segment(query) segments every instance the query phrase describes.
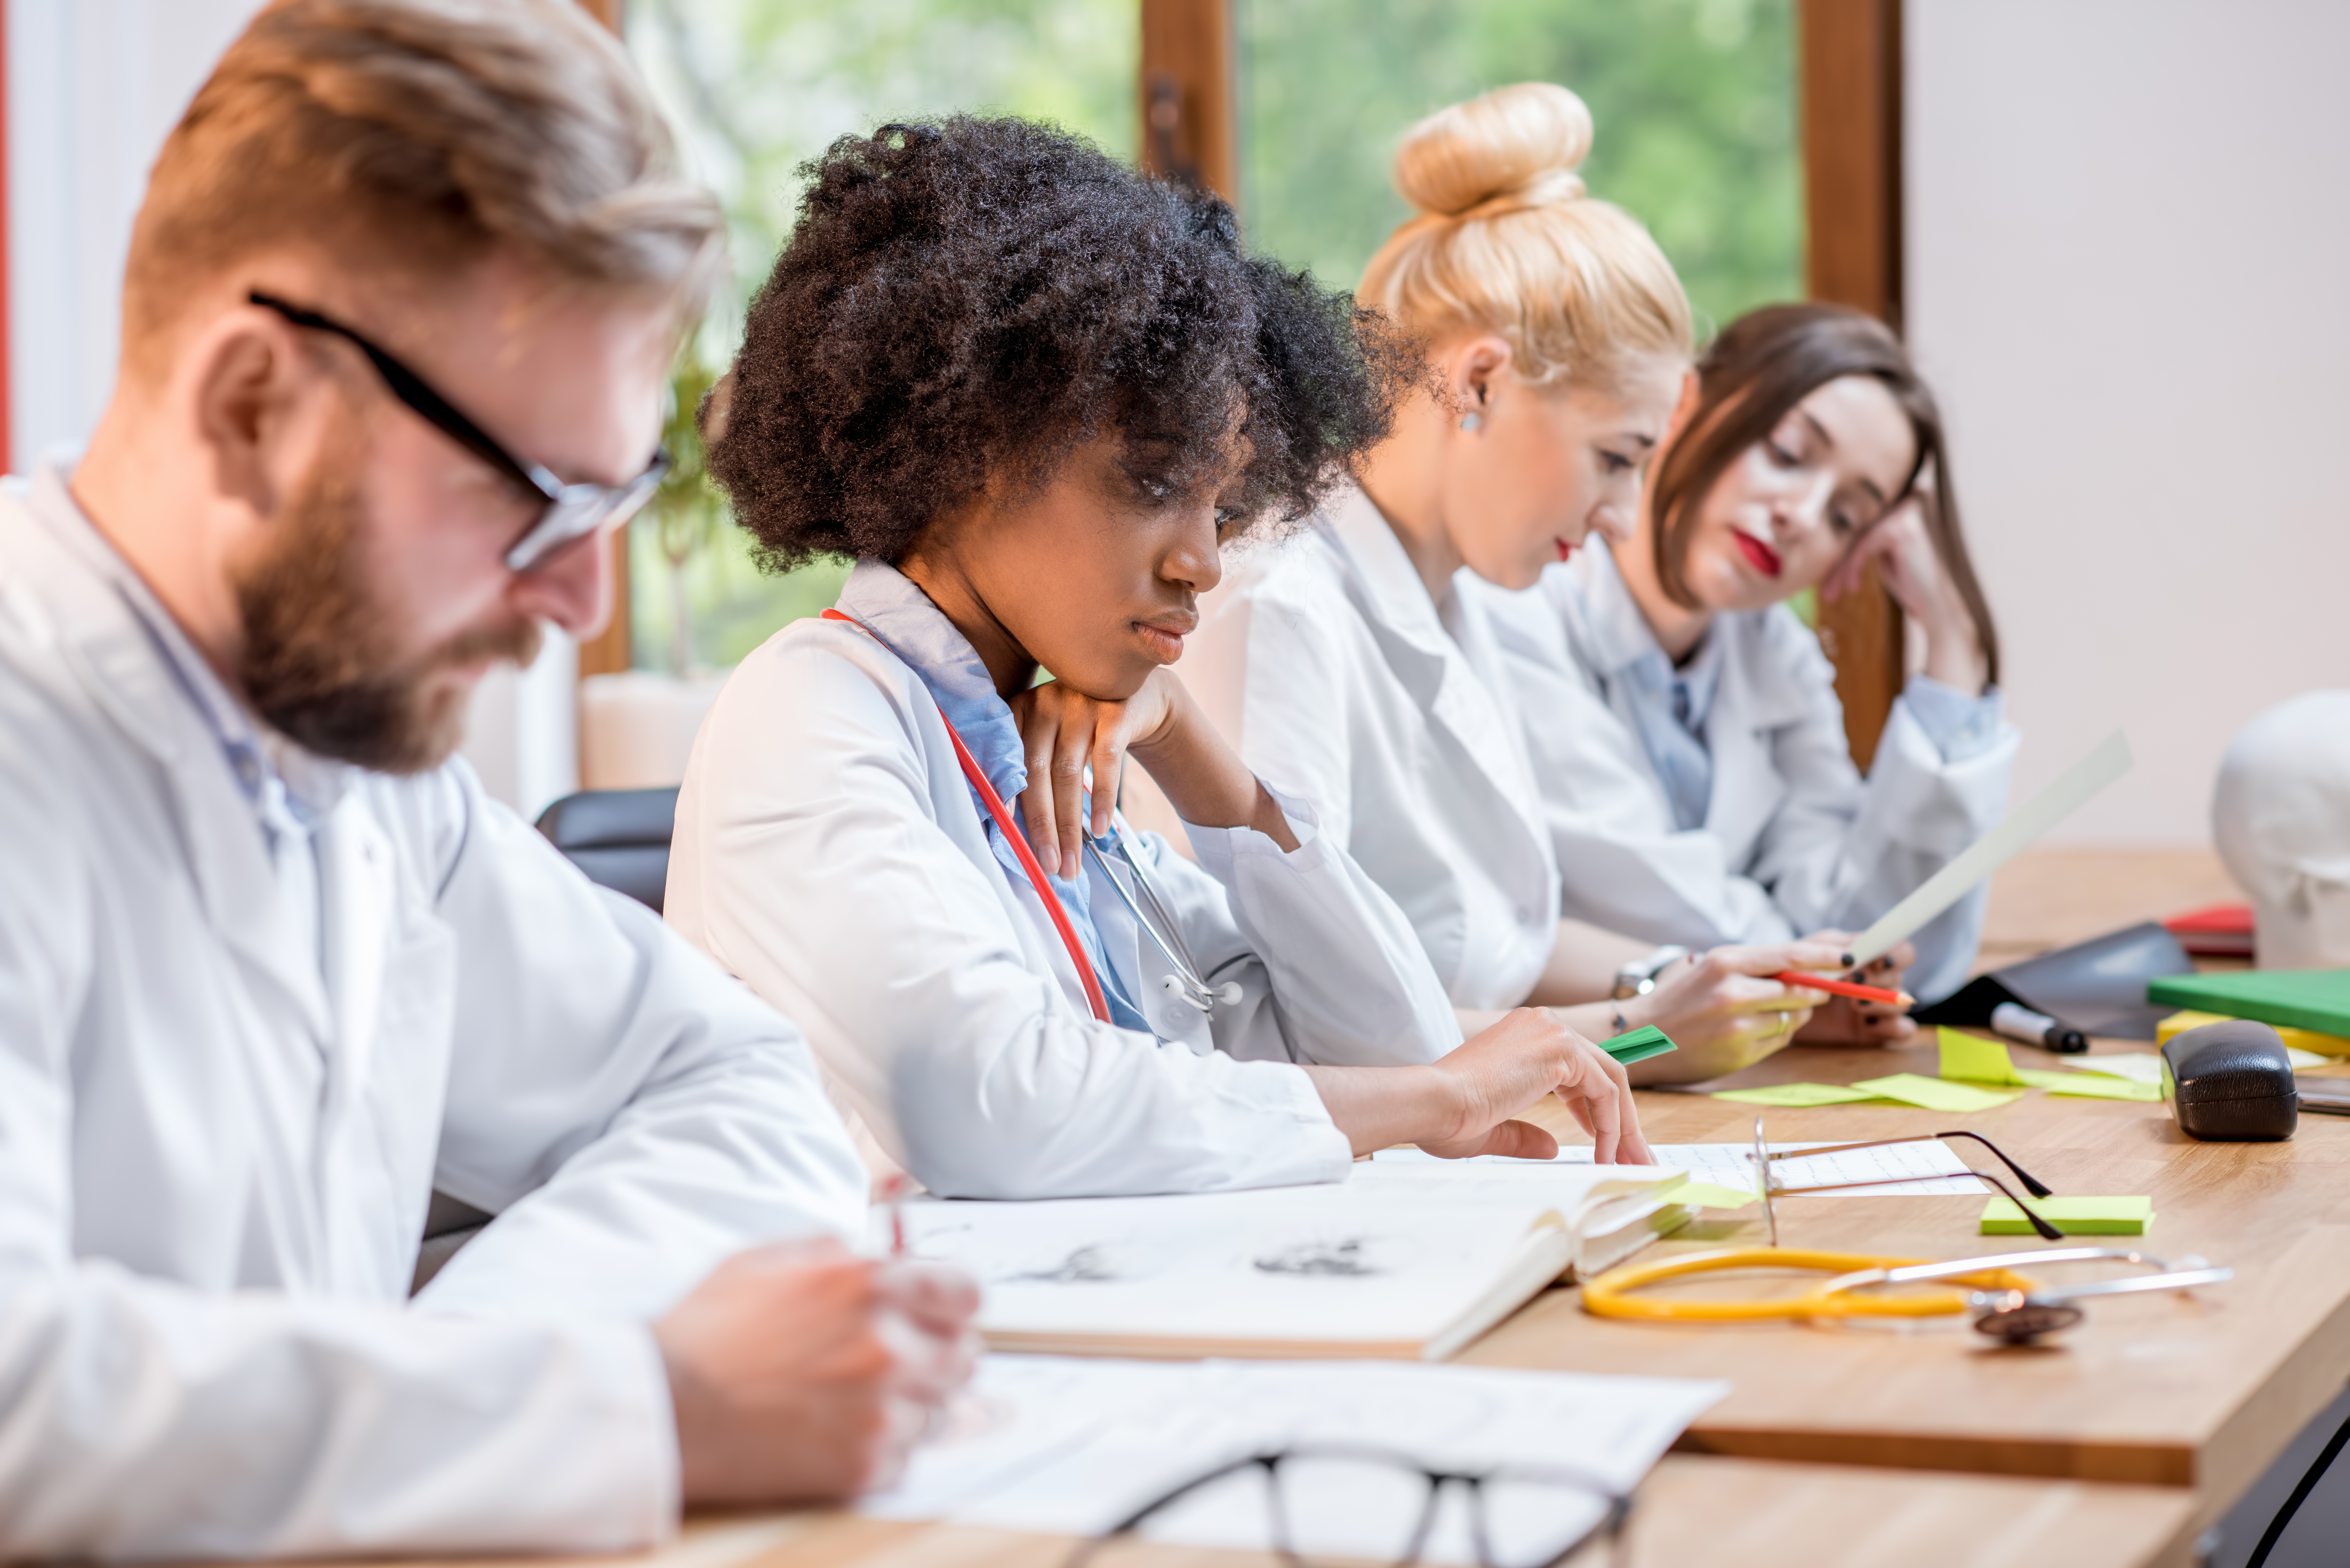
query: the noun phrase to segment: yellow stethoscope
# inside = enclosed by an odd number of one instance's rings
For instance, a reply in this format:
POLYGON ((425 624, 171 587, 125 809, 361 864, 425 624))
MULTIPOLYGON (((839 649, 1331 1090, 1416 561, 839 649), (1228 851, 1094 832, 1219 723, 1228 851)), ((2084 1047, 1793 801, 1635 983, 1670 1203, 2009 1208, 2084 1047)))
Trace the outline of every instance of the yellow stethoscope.
POLYGON ((1773 1320, 1828 1323, 1857 1318, 1913 1318, 1972 1313, 1975 1331, 2007 1344, 2022 1344, 2075 1326, 2085 1315, 2075 1302, 2099 1296, 2190 1288, 2230 1280, 2233 1270, 2189 1257, 2175 1266, 2134 1250, 2085 1247, 2009 1253, 1938 1262, 1773 1247, 1722 1249, 1612 1270, 1585 1284, 1582 1305, 1596 1315, 1654 1322, 1728 1322, 1773 1320), (1760 1300, 1667 1300, 1633 1294, 1649 1285, 1700 1273, 1757 1268, 1825 1272, 1832 1276, 1800 1294, 1760 1300), (2153 1273, 2051 1289, 2012 1271, 2012 1265, 2107 1261, 2151 1267, 2153 1273), (1972 1288, 1883 1296, 1860 1293, 1872 1287, 1914 1283, 1942 1280, 1972 1288))
MULTIPOLYGON (((1780 1320, 1828 1324, 1861 1318, 1919 1318, 1972 1313, 1975 1330, 2007 1344, 2024 1344, 2078 1324, 2084 1314, 2074 1302, 2090 1297, 2163 1290, 2184 1290, 2232 1278, 2232 1270, 2189 1257, 2175 1266, 2134 1250, 2092 1247, 2064 1248, 1939 1262, 1778 1247, 1769 1151, 1757 1116, 1754 1141, 1758 1192, 1771 1223, 1772 1245, 1701 1251, 1612 1270, 1585 1283, 1582 1305, 1596 1315, 1640 1321, 1711 1323, 1780 1320), (1647 1287, 1699 1274, 1755 1269, 1819 1272, 1831 1276, 1799 1294, 1749 1300, 1678 1300, 1636 1295, 1647 1287), (2152 1273, 2054 1289, 2012 1272, 2012 1266, 2106 1260, 2152 1268, 2152 1273), (1866 1293, 1878 1287, 1922 1283, 1930 1280, 1968 1287, 1888 1294, 1866 1293)), ((2036 1193, 2046 1190, 2008 1162, 2036 1193)))

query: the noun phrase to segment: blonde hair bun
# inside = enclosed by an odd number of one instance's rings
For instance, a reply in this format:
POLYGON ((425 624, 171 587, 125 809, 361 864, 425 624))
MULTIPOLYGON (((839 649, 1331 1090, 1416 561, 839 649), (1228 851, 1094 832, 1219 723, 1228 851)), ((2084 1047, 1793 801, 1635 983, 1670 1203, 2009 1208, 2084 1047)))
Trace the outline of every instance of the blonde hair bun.
POLYGON ((1506 86, 1438 111, 1410 128, 1394 161, 1394 184, 1406 200, 1423 213, 1456 220, 1570 201, 1584 195, 1584 183, 1575 171, 1591 151, 1595 130, 1589 109, 1575 92, 1553 83, 1529 82, 1506 86))
POLYGON ((1366 268, 1357 297, 1430 343, 1466 331, 1498 333, 1513 347, 1514 374, 1534 385, 1616 385, 1637 358, 1656 354, 1687 358, 1692 337, 1689 303, 1669 262, 1638 221, 1607 201, 1586 197, 1575 171, 1593 145, 1593 121, 1584 100, 1562 86, 1535 82, 1504 87, 1430 115, 1409 130, 1395 160, 1395 184, 1420 213, 1398 227, 1366 268))

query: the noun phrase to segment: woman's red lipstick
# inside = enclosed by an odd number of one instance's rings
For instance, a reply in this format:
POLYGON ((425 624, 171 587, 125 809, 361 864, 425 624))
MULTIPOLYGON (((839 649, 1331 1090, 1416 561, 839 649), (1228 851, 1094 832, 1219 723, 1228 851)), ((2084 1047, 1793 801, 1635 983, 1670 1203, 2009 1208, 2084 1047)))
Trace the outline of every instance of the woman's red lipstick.
POLYGON ((1757 571, 1769 577, 1777 577, 1783 570, 1782 558, 1770 546, 1741 531, 1733 530, 1733 536, 1740 549, 1749 562, 1757 571))

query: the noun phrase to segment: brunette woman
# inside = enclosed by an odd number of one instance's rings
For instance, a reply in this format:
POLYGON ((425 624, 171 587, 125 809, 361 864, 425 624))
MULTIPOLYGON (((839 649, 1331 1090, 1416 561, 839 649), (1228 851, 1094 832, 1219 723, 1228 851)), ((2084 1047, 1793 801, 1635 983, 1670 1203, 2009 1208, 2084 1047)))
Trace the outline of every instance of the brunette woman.
MULTIPOLYGON (((1966 549, 1939 409, 1903 347, 1874 318, 1832 305, 1790 305, 1760 309, 1726 327, 1698 363, 1674 416, 1631 538, 1545 570, 1538 592, 1494 603, 1493 618, 1526 724, 1571 917, 1660 943, 1778 941, 1798 932, 1863 929, 2001 818, 2019 738, 2001 711, 1998 635, 1966 549), (1829 663, 1789 602, 1810 588, 1831 599, 1856 587, 1870 562, 1923 639, 1923 661, 1894 705, 1866 780, 1853 763, 1829 663)), ((1864 978, 1894 980, 1931 999, 1963 982, 1979 940, 1987 892, 1980 888, 1864 978)), ((1892 1040, 1908 1034, 1908 1020, 1864 1006, 1847 1032, 1892 1040)))

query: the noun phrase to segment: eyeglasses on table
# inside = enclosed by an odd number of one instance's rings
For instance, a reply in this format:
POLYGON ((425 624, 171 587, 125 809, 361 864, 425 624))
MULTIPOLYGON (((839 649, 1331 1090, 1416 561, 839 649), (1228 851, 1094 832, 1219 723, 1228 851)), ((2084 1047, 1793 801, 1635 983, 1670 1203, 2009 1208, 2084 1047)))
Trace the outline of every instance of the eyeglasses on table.
MULTIPOLYGON (((1754 1153, 1757 1191, 1763 1207, 1773 1247, 1780 1245, 1773 1200, 1778 1196, 1801 1195, 1877 1186, 1888 1186, 1937 1178, 1907 1176, 1783 1187, 1772 1184, 1769 1163, 1773 1160, 1807 1158, 1867 1148, 1963 1138, 1979 1143, 2010 1170, 2029 1193, 2041 1199, 2053 1196, 2053 1189, 2031 1175, 1982 1135, 1962 1129, 1912 1137, 1870 1140, 1773 1151, 1768 1148, 1761 1116, 1754 1122, 1754 1153)), ((1947 1173, 1952 1178, 1965 1173, 1992 1188, 2012 1201, 2036 1233, 2047 1241, 2064 1241, 2065 1233, 2029 1206, 1998 1178, 1970 1168, 1964 1172, 1947 1173)))
POLYGON ((1116 1568, 1144 1554, 1146 1525, 1159 1524, 1170 1541, 1270 1550, 1294 1568, 1323 1563, 1461 1564, 1464 1568, 1553 1568, 1593 1542, 1604 1542, 1609 1568, 1617 1566, 1631 1500, 1583 1473, 1562 1469, 1511 1467, 1478 1470, 1441 1469, 1396 1452, 1333 1446, 1300 1446, 1236 1459, 1176 1486, 1074 1550, 1065 1568, 1116 1568))

